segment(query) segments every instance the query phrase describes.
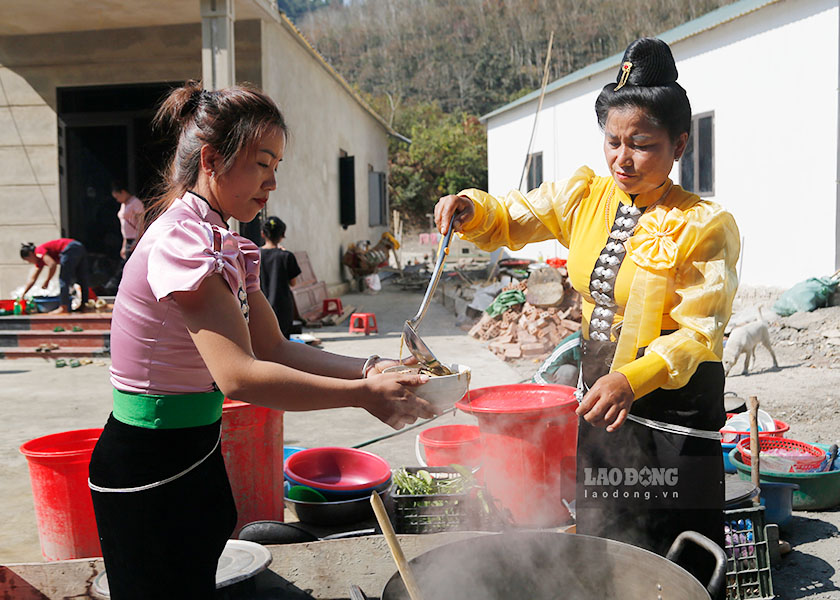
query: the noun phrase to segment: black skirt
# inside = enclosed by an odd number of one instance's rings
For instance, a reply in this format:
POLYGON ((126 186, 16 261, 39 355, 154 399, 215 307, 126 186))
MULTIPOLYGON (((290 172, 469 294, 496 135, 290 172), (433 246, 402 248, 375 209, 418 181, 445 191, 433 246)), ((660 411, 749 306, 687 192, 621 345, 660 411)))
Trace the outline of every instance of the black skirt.
MULTIPOLYGON (((577 454, 576 532, 621 541, 665 555, 678 534, 685 530, 697 531, 723 547, 724 474, 720 441, 664 432, 628 420, 617 430, 611 433, 600 427, 594 427, 581 418, 579 422, 577 454)), ((675 390, 658 389, 634 402, 631 414, 672 424, 699 429, 716 431, 725 423, 725 413, 723 405, 724 375, 721 363, 707 362, 700 365, 685 387, 675 390)), ((690 547, 679 562, 704 584, 708 583, 714 561, 709 553, 690 547)))
MULTIPOLYGON (((185 599, 214 598, 217 562, 236 525, 237 513, 220 446, 219 445, 205 461, 185 475, 169 483, 143 491, 123 493, 91 491, 111 596, 115 600, 160 598, 185 599)), ((165 479, 179 473, 199 461, 211 451, 219 438, 221 421, 202 427, 156 430, 136 427, 122 423, 111 416, 94 450, 90 466, 91 483, 99 487, 120 488, 141 486, 165 479)))

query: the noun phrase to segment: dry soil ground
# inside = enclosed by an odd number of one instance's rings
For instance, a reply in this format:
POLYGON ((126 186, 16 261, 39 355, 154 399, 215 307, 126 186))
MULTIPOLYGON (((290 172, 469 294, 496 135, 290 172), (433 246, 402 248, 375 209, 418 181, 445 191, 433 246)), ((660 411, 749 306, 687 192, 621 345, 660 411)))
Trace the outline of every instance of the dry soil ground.
MULTIPOLYGON (((0 519, 4 524, 4 533, 0 537, 0 562, 38 560, 39 554, 25 460, 17 453, 17 445, 35 435, 75 427, 99 426, 109 412, 107 372, 103 367, 58 370, 37 361, 0 361, 0 382, 4 389, 4 418, 0 426, 0 486, 5 500, 0 504, 0 519)), ((808 442, 836 442, 840 434, 840 307, 832 307, 781 319, 764 309, 780 368, 774 370, 768 353, 760 348, 757 352, 757 362, 749 375, 740 375, 740 363, 727 380, 727 390, 745 398, 756 394, 765 410, 790 424, 790 437, 808 442)), ((773 573, 776 593, 783 599, 840 600, 840 510, 820 512, 797 512, 781 534, 794 547, 773 573)), ((402 292, 387 285, 380 296, 354 296, 344 300, 377 312, 381 335, 361 338, 346 335, 346 327, 316 332, 324 337, 327 350, 363 356, 372 352, 397 354, 401 320, 415 311, 423 292, 402 292)), ((454 317, 435 304, 429 326, 439 329, 427 340, 437 348, 449 348, 473 357, 478 372, 472 383, 494 385, 529 379, 538 365, 531 361, 504 364, 454 325, 454 317)), ((323 431, 324 412, 317 417, 308 412, 287 416, 288 442, 303 445, 323 445, 326 438, 347 446, 385 431, 352 410, 343 408, 330 431, 323 431)), ((772 293, 746 290, 740 294, 735 319, 749 319, 757 304, 772 305, 772 293)), ((413 435, 395 438, 382 446, 383 454, 393 455, 393 464, 408 464, 413 454, 413 435)))

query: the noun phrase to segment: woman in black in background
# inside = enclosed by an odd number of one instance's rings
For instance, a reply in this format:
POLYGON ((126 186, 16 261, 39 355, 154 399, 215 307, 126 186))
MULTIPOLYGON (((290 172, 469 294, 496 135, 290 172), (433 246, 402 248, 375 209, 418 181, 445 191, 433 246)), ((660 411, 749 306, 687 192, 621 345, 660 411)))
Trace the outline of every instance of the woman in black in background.
POLYGON ((295 309, 294 301, 290 286, 294 284, 295 278, 302 273, 293 253, 280 246, 286 232, 286 224, 276 216, 270 216, 262 226, 262 236, 266 243, 261 247, 260 280, 261 290, 267 298, 274 311, 283 334, 287 339, 290 337, 295 309))

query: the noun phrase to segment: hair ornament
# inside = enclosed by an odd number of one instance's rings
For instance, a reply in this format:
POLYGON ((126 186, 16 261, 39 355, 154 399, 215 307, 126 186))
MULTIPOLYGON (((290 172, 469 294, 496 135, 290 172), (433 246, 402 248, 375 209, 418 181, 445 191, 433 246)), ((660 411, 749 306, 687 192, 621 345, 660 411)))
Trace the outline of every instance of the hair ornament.
POLYGON ((630 72, 633 65, 630 61, 626 61, 622 63, 621 70, 621 78, 616 86, 613 91, 616 91, 623 87, 627 82, 629 78, 630 72))

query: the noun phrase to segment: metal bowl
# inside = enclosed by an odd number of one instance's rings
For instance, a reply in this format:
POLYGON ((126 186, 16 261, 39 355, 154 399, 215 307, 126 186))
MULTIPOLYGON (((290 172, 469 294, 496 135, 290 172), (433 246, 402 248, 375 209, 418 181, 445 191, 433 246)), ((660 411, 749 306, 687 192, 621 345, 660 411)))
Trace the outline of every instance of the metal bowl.
MULTIPOLYGON (((374 517, 369 495, 349 500, 318 502, 308 502, 293 500, 286 497, 285 502, 290 511, 302 522, 314 525, 328 526, 343 525, 364 521, 374 517)), ((387 490, 380 490, 377 492, 382 499, 387 490)))

